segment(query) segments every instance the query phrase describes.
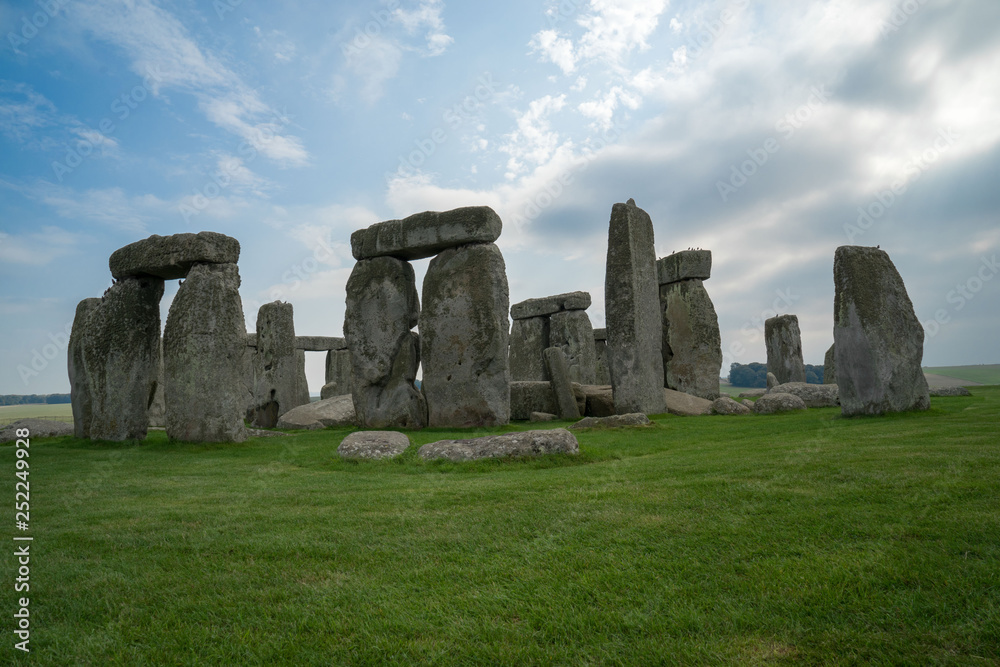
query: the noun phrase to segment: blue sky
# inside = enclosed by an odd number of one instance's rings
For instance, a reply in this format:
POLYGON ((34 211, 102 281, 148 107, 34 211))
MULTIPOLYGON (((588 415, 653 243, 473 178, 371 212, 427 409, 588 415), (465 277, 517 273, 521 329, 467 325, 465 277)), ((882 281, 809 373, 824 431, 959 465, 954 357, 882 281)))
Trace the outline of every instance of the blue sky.
MULTIPOLYGON (((998 363, 1000 228, 1000 4, 993 0, 668 1, 584 0, 492 3, 422 0, 343 3, 316 2, 47 0, 0 3, 0 253, 0 393, 66 392, 65 335, 79 299, 100 295, 110 284, 107 257, 118 247, 151 235, 214 230, 241 240, 242 301, 250 330, 262 302, 292 301, 299 335, 341 335, 352 231, 377 221, 466 205, 490 204, 501 216, 511 302, 577 289, 592 293, 591 320, 602 327, 607 225, 612 204, 634 198, 653 218, 658 257, 692 246, 714 250, 713 276, 706 284, 719 314, 726 371, 731 362, 764 361, 763 319, 777 312, 798 314, 806 363, 821 363, 832 338, 832 257, 839 244, 881 245, 895 261, 926 331, 924 365, 998 363)), ((311 391, 322 386, 322 354, 306 354, 311 391)), ((162 302, 163 318, 178 284, 172 281, 162 302)), ((419 281, 427 262, 416 262, 419 281)))

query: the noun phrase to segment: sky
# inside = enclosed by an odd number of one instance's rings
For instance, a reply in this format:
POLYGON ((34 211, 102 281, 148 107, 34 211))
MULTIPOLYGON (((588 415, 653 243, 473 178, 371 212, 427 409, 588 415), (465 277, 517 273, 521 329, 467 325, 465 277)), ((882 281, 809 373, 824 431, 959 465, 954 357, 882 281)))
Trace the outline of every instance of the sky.
MULTIPOLYGON (((0 394, 67 393, 66 342, 77 302, 101 294, 112 283, 106 258, 117 248, 152 235, 215 230, 240 240, 241 294, 248 330, 253 330, 259 305, 278 299, 293 303, 297 334, 342 336, 346 281, 353 267, 349 234, 374 222, 469 205, 490 205, 500 216, 511 302, 577 290, 589 291, 593 326, 604 326, 604 277, 611 206, 631 198, 652 217, 658 258, 689 247, 713 250, 713 276, 705 283, 719 316, 725 365, 764 361, 763 320, 781 312, 799 316, 805 363, 821 364, 833 337, 833 256, 838 245, 878 245, 891 255, 925 330, 924 366, 1000 363, 1000 266, 1000 3, 995 0, 510 0, 500 3, 417 0, 264 3, 256 0, 42 0, 0 3, 0 394)), ((323 353, 307 353, 307 376, 314 395, 323 383, 323 353)), ((161 307, 164 322, 178 282, 169 280, 161 307)), ((419 283, 429 260, 414 262, 419 283)))

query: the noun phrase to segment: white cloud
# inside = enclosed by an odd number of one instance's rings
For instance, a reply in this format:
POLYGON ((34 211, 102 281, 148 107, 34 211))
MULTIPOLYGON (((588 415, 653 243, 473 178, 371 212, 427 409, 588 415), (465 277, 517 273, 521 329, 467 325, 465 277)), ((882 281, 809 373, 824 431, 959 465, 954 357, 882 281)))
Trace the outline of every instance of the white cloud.
POLYGON ((427 45, 426 55, 431 57, 441 55, 454 40, 445 32, 446 28, 441 15, 445 5, 440 0, 422 0, 416 8, 412 10, 397 8, 393 13, 393 18, 399 22, 408 33, 412 34, 424 30, 427 45))
POLYGON ((671 19, 669 26, 671 30, 676 34, 678 34, 682 32, 684 28, 684 24, 675 17, 671 19))
POLYGON ((507 179, 514 178, 525 169, 525 161, 537 164, 543 163, 549 159, 559 144, 559 134, 552 130, 550 117, 561 110, 566 105, 566 95, 553 96, 547 95, 531 102, 527 110, 517 116, 516 122, 517 126, 516 130, 505 136, 505 142, 500 146, 500 150, 510 155, 507 166, 507 179))
POLYGON ((619 62, 622 57, 633 50, 644 50, 649 47, 647 40, 658 26, 658 19, 667 6, 668 0, 591 0, 591 13, 581 18, 579 23, 588 30, 579 41, 579 56, 583 58, 603 58, 613 62, 619 62))
MULTIPOLYGON (((364 48, 350 50, 346 55, 345 69, 358 80, 361 86, 358 96, 367 104, 371 105, 378 101, 384 93, 385 84, 397 75, 402 58, 403 51, 395 41, 382 36, 371 37, 364 48)), ((335 83, 333 93, 335 99, 341 100, 348 94, 347 81, 341 74, 334 78, 335 83)))
POLYGON ((541 53, 543 57, 558 66, 564 74, 568 75, 574 72, 576 68, 576 60, 572 40, 560 37, 555 30, 543 30, 536 34, 529 44, 533 52, 541 53))
POLYGON ((83 235, 70 232, 58 227, 49 225, 42 227, 39 231, 18 235, 11 234, 0 231, 0 262, 36 266, 46 266, 57 258, 73 253, 87 237, 83 235))
POLYGON ((614 86, 603 97, 599 96, 593 100, 581 103, 578 108, 581 114, 593 120, 597 128, 606 130, 613 126, 613 118, 614 112, 620 104, 630 109, 634 110, 638 108, 641 102, 639 97, 619 86, 614 86))

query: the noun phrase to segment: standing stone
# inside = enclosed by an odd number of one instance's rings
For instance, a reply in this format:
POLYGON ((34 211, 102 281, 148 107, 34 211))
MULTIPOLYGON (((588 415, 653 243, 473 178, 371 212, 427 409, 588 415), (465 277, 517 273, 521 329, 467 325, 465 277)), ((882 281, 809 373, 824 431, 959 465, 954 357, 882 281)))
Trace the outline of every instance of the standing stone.
POLYGON ((581 416, 569 376, 569 371, 565 355, 560 347, 549 347, 544 352, 544 357, 551 379, 551 383, 561 419, 579 419, 581 416))
POLYGON ((720 397, 719 380, 722 364, 721 338, 716 311, 701 279, 686 279, 679 282, 661 285, 659 289, 659 295, 663 316, 663 357, 665 384, 667 388, 712 400, 720 397))
POLYGON ((164 290, 164 280, 154 277, 124 278, 112 285, 87 319, 83 341, 84 374, 90 384, 91 410, 90 437, 94 439, 111 440, 144 439, 147 433, 149 408, 158 373, 160 323, 159 302, 164 290))
POLYGON ((770 318, 765 321, 765 338, 767 357, 767 370, 775 375, 779 384, 790 382, 805 382, 806 378, 801 345, 801 337, 797 316, 787 314, 770 318))
POLYGON ((308 389, 304 385, 304 352, 296 349, 293 310, 292 304, 279 301, 275 301, 259 307, 256 325, 256 349, 253 355, 253 402, 246 418, 257 428, 274 428, 281 415, 293 408, 309 402, 308 389))
POLYGON ((550 328, 549 342, 550 346, 561 348, 565 356, 569 371, 570 381, 589 385, 596 384, 596 349, 591 321, 584 310, 570 310, 553 314, 550 318, 550 328))
POLYGON ((596 379, 595 384, 600 385, 611 385, 610 374, 607 363, 607 335, 605 327, 594 329, 595 353, 596 358, 595 373, 596 379))
POLYGON ((167 434, 171 439, 202 442, 242 442, 247 436, 243 421, 245 410, 242 370, 247 347, 246 329, 239 289, 240 277, 236 263, 222 264, 194 264, 171 304, 163 336, 165 393, 167 434))
POLYGON ((351 391, 359 425, 368 428, 421 428, 427 424, 427 407, 423 396, 414 384, 420 361, 419 337, 412 329, 418 322, 419 305, 413 268, 408 262, 391 257, 377 257, 357 262, 347 283, 346 313, 344 331, 351 359, 351 391))
POLYGON ((605 307, 607 323, 607 355, 616 412, 620 414, 632 413, 659 414, 665 411, 663 366, 662 361, 662 320, 660 315, 653 229, 651 218, 630 199, 627 204, 618 203, 613 206, 609 228, 605 291, 605 307))
POLYGON ((500 250, 494 243, 469 245, 445 250, 431 260, 423 284, 423 308, 419 317, 422 340, 423 376, 422 387, 427 400, 429 425, 454 427, 503 425, 510 421, 510 376, 508 362, 508 318, 509 298, 505 264, 500 250))
POLYGON ((153 391, 153 396, 148 409, 148 427, 165 427, 166 419, 166 411, 164 395, 164 370, 162 337, 160 337, 158 346, 157 375, 155 388, 153 391))
POLYGON ((321 398, 350 394, 352 393, 352 383, 351 358, 349 349, 327 351, 325 383, 321 393, 321 398))
POLYGON ((823 384, 837 384, 835 356, 835 345, 832 344, 825 354, 823 384))
POLYGON ((509 345, 509 360, 511 379, 515 381, 545 381, 549 378, 542 354, 549 345, 550 333, 550 322, 547 316, 514 319, 511 329, 509 345))
POLYGON ((76 310, 69 341, 67 358, 69 379, 71 387, 71 404, 74 421, 74 434, 76 438, 89 438, 92 415, 92 402, 90 385, 84 362, 84 341, 87 336, 87 321, 90 315, 101 303, 101 298, 87 298, 79 302, 76 310))
POLYGON ((836 376, 843 416, 929 409, 929 389, 921 367, 924 337, 924 331, 916 316, 902 279, 886 252, 875 248, 843 245, 835 253, 834 271, 835 291, 834 318, 834 340, 836 376))

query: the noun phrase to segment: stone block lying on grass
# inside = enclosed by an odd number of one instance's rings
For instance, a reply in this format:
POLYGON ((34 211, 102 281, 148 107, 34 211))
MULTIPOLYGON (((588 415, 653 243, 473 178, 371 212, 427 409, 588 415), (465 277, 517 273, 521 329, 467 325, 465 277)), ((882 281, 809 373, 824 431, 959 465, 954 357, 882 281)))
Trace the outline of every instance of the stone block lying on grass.
POLYGON ((934 397, 970 396, 972 394, 964 387, 944 387, 940 388, 931 388, 929 391, 929 396, 934 397))
POLYGON ((409 439, 405 434, 394 431, 359 431, 350 434, 343 439, 337 450, 341 458, 348 459, 374 459, 393 458, 402 454, 410 445, 409 439))
POLYGON ((747 415, 752 413, 751 409, 745 405, 727 396, 722 396, 712 402, 712 410, 713 414, 722 415, 747 415))
POLYGON ((766 394, 768 390, 765 388, 756 388, 741 392, 738 396, 738 398, 758 398, 766 394))
POLYGON ((801 382, 790 382, 778 385, 768 390, 768 394, 786 393, 795 395, 802 399, 807 407, 835 407, 839 405, 838 386, 834 384, 816 384, 801 382))
POLYGON ((490 458, 534 456, 559 453, 578 454, 579 447, 575 436, 564 428, 548 430, 535 430, 462 440, 444 440, 426 444, 420 448, 419 454, 424 460, 445 459, 458 462, 490 458))
POLYGON ((30 438, 36 438, 59 437, 69 435, 74 435, 74 424, 35 418, 25 418, 6 425, 0 428, 0 443, 11 442, 18 438, 16 434, 18 429, 28 429, 30 438))
POLYGON ((539 422, 554 421, 558 419, 557 415, 549 413, 541 412, 531 412, 529 419, 530 422, 539 422))
POLYGON ((758 414, 773 414, 779 412, 799 410, 805 410, 807 406, 803 400, 797 396, 787 393, 770 393, 756 400, 754 407, 754 411, 758 414))
POLYGON ((605 417, 585 417, 569 427, 572 429, 576 429, 600 427, 607 428, 614 428, 636 426, 645 426, 652 423, 645 414, 639 413, 629 413, 622 415, 616 415, 605 417))
POLYGON ((284 429, 296 429, 311 430, 337 426, 356 425, 356 415, 352 395, 342 395, 296 407, 282 415, 278 420, 277 428, 284 429))
POLYGON ((669 389, 663 389, 666 403, 666 411, 671 414, 682 416, 697 416, 711 414, 712 406, 712 401, 699 397, 669 389))

